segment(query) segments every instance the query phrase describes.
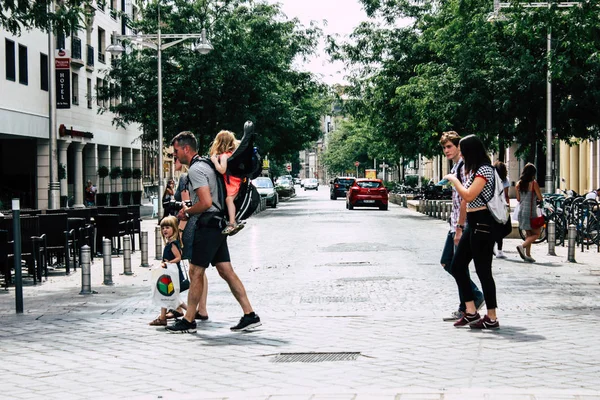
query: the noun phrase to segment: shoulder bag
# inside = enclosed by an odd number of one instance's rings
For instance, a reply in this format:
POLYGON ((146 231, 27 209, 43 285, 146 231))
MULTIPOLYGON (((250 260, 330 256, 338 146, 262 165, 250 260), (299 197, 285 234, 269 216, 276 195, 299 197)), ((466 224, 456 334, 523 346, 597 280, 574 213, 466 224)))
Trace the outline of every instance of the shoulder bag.
MULTIPOLYGON (((532 187, 531 212, 530 225, 532 229, 537 229, 542 227, 545 223, 545 219, 543 215, 538 211, 534 213, 535 195, 535 191, 532 183, 532 187), (534 218, 533 215, 537 215, 534 218)), ((537 211, 537 206, 535 208, 537 211)))

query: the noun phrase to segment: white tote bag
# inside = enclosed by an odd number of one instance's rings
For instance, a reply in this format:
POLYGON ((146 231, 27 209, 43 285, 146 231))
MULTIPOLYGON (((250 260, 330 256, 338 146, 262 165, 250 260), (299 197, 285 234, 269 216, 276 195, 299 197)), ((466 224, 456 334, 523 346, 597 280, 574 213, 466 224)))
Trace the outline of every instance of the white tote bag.
POLYGON ((517 204, 513 211, 511 215, 511 219, 514 221, 518 221, 518 217, 520 208, 520 204, 518 201, 517 204))
POLYGON ((165 268, 157 268, 152 270, 152 301, 154 305, 169 309, 171 308, 176 309, 181 304, 180 295, 179 271, 176 264, 168 263, 165 268))

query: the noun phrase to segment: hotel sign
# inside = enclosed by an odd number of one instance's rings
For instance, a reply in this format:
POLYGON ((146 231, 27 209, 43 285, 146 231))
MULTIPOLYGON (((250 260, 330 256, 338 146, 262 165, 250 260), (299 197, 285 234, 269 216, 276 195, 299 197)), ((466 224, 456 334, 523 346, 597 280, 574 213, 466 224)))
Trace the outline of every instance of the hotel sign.
MULTIPOLYGON (((69 109, 71 104, 70 99, 71 99, 70 76, 70 58, 64 56, 66 53, 61 57, 55 58, 56 102, 56 109, 69 109)), ((61 54, 59 50, 59 57, 61 54)))

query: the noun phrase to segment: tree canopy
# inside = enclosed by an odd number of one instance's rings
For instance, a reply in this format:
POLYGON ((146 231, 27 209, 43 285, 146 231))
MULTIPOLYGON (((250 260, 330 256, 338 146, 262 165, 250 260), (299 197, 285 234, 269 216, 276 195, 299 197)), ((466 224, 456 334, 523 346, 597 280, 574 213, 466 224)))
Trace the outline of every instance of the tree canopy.
POLYGON ((334 58, 344 60, 351 71, 351 98, 356 100, 347 103, 347 112, 371 125, 373 137, 394 149, 397 157, 414 158, 420 153, 427 156, 439 153, 438 137, 445 130, 455 130, 463 135, 477 134, 491 147, 516 142, 523 154, 545 146, 546 128, 546 75, 548 64, 546 47, 548 30, 552 32, 550 63, 552 82, 553 135, 563 140, 595 138, 600 137, 600 111, 597 106, 600 94, 600 39, 599 0, 582 1, 577 7, 526 8, 517 0, 510 9, 501 9, 505 21, 488 22, 493 6, 492 0, 361 0, 367 13, 384 23, 366 22, 357 27, 349 42, 330 42, 329 50, 334 58), (407 27, 398 26, 398 20, 408 17, 413 21, 407 27))
POLYGON ((88 7, 91 2, 90 0, 63 0, 59 1, 51 0, 37 0, 33 1, 19 0, 2 0, 0 3, 0 27, 15 35, 19 35, 23 29, 40 29, 48 32, 50 25, 54 32, 71 32, 74 28, 78 27, 88 11, 88 7), (50 6, 54 1, 56 4, 54 12, 50 12, 50 6))
MULTIPOLYGON (((240 134, 245 120, 252 120, 256 124, 261 154, 268 154, 272 162, 296 160, 298 151, 320 136, 320 117, 326 110, 328 90, 309 73, 296 71, 292 66, 297 57, 305 57, 314 51, 321 31, 313 27, 304 28, 295 20, 286 20, 277 5, 245 0, 228 0, 219 2, 175 0, 162 0, 160 9, 162 34, 199 33, 204 27, 214 50, 205 56, 193 51, 191 44, 182 43, 162 51, 162 71, 164 138, 167 143, 180 131, 189 130, 195 133, 199 141, 200 151, 206 151, 217 132, 224 128, 240 134)), ((103 98, 119 96, 123 99, 120 104, 108 107, 117 114, 114 121, 117 124, 141 123, 145 140, 157 139, 157 54, 155 50, 137 47, 126 41, 127 52, 114 62, 108 76, 115 84, 114 89, 104 91, 103 98)), ((157 33, 158 5, 152 2, 143 9, 143 18, 134 27, 144 33, 157 33)))

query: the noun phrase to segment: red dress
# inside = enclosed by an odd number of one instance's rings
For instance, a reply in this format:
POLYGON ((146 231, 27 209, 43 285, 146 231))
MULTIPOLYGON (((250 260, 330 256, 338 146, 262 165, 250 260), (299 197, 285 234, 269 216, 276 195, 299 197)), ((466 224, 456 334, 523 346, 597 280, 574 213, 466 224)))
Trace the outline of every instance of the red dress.
MULTIPOLYGON (((241 178, 233 176, 229 175, 231 176, 224 175, 225 183, 226 187, 227 197, 233 196, 234 197, 236 196, 239 190, 241 183, 241 178)), ((232 154, 232 152, 226 152, 221 155, 221 157, 224 156, 228 159, 232 154)))

